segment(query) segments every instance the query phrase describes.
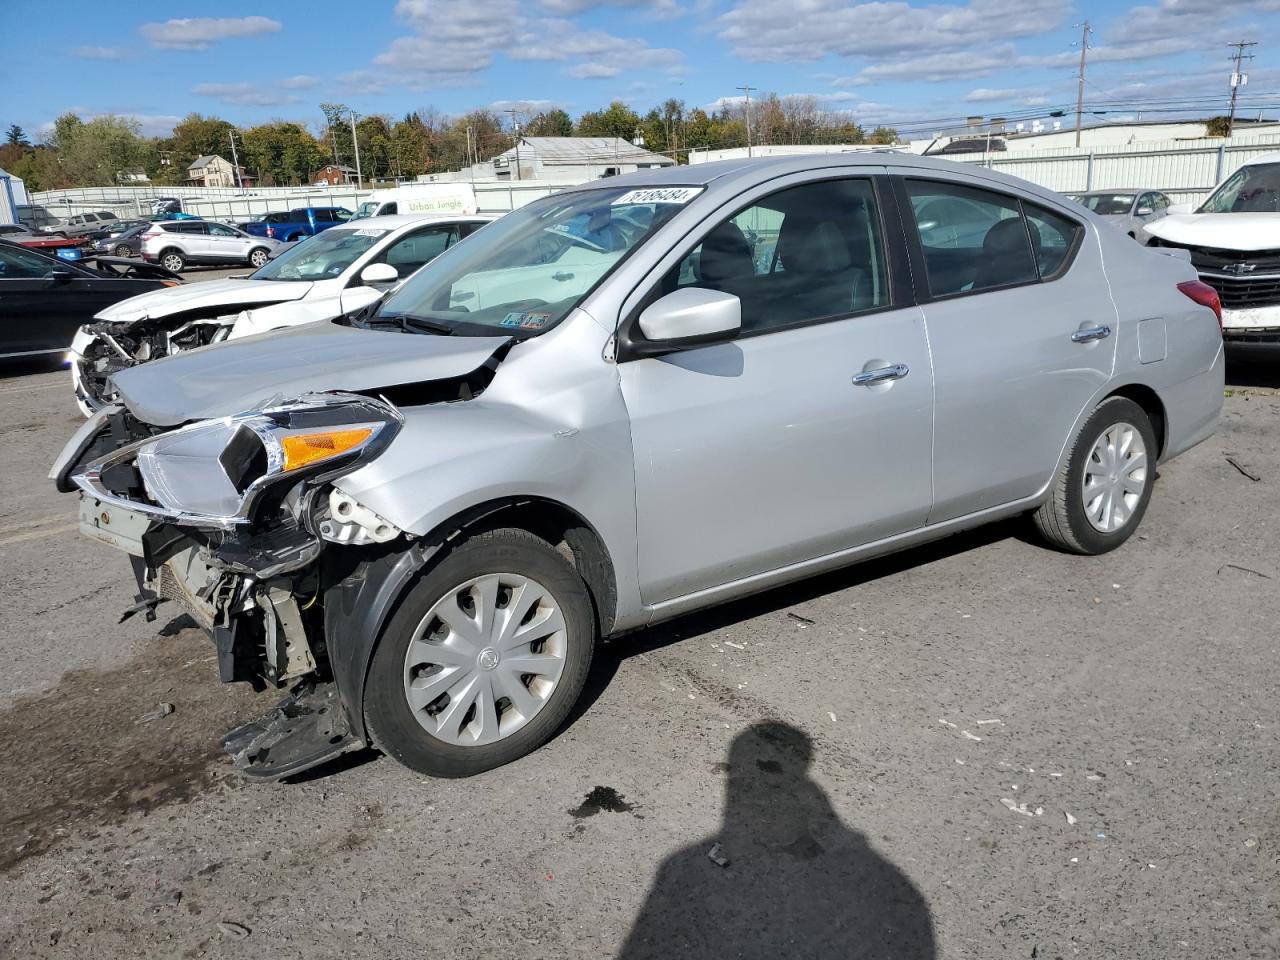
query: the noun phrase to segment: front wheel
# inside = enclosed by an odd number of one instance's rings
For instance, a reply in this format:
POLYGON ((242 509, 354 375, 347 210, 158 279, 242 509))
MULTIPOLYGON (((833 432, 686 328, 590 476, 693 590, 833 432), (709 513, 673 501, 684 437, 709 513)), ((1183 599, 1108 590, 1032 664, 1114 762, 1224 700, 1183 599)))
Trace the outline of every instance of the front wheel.
POLYGON ((1068 552, 1093 555, 1109 552, 1124 543, 1138 527, 1149 503, 1156 474, 1157 442, 1150 419, 1139 405, 1124 397, 1112 397, 1100 404, 1084 424, 1048 498, 1033 516, 1038 529, 1047 542, 1068 552))
POLYGON ((364 697, 367 726, 374 745, 410 769, 437 777, 469 776, 514 761, 545 743, 566 718, 586 682, 596 638, 592 604, 585 585, 573 566, 547 542, 521 529, 504 529, 478 535, 452 551, 415 584, 384 630, 370 665, 364 697))
POLYGON ((256 248, 249 254, 249 263, 256 268, 261 268, 269 259, 268 251, 263 248, 256 248))

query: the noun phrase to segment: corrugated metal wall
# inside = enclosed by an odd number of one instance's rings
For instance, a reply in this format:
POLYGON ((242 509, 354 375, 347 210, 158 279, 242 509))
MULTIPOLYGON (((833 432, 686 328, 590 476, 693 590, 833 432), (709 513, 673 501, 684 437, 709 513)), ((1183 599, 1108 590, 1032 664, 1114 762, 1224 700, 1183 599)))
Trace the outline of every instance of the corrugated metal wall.
POLYGON ((1071 148, 1017 152, 960 154, 950 155, 947 159, 986 166, 1055 190, 1065 192, 1118 188, 1155 188, 1168 194, 1177 202, 1198 202, 1208 196, 1214 186, 1248 160, 1280 150, 1280 134, 1251 137, 1234 137, 1230 140, 1166 141, 1078 151, 1071 148))

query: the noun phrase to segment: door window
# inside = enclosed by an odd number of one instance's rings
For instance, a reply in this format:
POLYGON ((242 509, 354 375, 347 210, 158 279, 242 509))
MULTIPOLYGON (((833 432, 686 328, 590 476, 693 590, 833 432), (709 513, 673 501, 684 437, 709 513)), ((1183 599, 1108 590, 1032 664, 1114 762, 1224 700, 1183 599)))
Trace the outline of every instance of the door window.
POLYGON ((208 233, 213 236, 222 237, 237 237, 241 236, 238 232, 222 224, 210 223, 208 226, 208 233))
POLYGON ((0 246, 0 280, 44 278, 55 266, 41 256, 19 248, 6 246, 0 246))
POLYGON ((732 293, 741 300, 743 336, 852 314, 888 305, 889 299, 883 240, 874 189, 867 178, 825 181, 788 188, 768 196, 720 223, 664 278, 661 289, 666 292, 685 287, 698 287, 732 293))
POLYGON ((1016 198, 952 183, 906 180, 906 187, 925 258, 930 294, 936 298, 1037 281, 1038 276, 1031 240, 1016 198))
POLYGON ((458 240, 458 231, 456 226, 441 226, 413 233, 395 242, 384 251, 378 260, 396 268, 401 278, 407 277, 433 259, 458 240))

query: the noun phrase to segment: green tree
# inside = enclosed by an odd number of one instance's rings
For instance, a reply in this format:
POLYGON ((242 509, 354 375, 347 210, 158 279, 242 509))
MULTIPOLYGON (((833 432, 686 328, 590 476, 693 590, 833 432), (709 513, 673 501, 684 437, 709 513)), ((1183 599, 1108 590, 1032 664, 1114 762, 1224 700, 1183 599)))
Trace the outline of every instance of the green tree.
POLYGON ((874 144, 894 144, 898 142, 898 133, 896 129, 882 125, 875 128, 868 138, 866 142, 874 144))
POLYGON ((431 147, 432 135, 430 130, 418 113, 411 113, 393 125, 391 132, 391 166, 394 176, 411 178, 427 172, 431 161, 432 152, 431 147))
POLYGON ((30 147, 31 145, 22 127, 16 124, 12 124, 8 128, 5 139, 6 144, 19 147, 30 147))
POLYGON ((615 137, 631 140, 641 125, 641 118, 622 101, 614 100, 605 110, 585 113, 579 119, 575 130, 578 136, 615 137))
POLYGON ((1206 137, 1227 137, 1230 131, 1230 121, 1228 117, 1224 116, 1218 116, 1212 118, 1206 122, 1206 137))
POLYGON ((360 166, 361 172, 365 179, 369 180, 386 175, 391 168, 391 129, 386 117, 378 115, 370 115, 359 119, 356 124, 358 137, 360 166))
POLYGON ((352 133, 350 123, 351 111, 344 103, 320 103, 320 108, 325 117, 326 129, 322 139, 322 144, 331 155, 334 163, 351 165, 354 169, 355 162, 352 133))
POLYGON ((188 168, 198 157, 206 155, 219 155, 230 161, 231 149, 229 135, 234 128, 232 124, 220 118, 193 113, 188 115, 174 127, 172 136, 173 148, 172 165, 180 171, 181 177, 185 177, 188 168))
POLYGON ((312 175, 324 165, 325 155, 312 134, 299 124, 282 121, 274 121, 245 130, 240 136, 242 145, 241 160, 253 172, 272 184, 293 185, 309 183, 312 175))
POLYGON ((140 166, 145 155, 138 122, 130 118, 109 115, 98 117, 86 123, 73 113, 60 116, 56 121, 50 144, 58 151, 57 160, 74 185, 105 185, 117 182, 120 172, 140 166))
POLYGON ((573 135, 574 129, 573 122, 568 113, 561 109, 558 108, 541 112, 531 118, 523 131, 526 136, 551 137, 564 137, 573 135))

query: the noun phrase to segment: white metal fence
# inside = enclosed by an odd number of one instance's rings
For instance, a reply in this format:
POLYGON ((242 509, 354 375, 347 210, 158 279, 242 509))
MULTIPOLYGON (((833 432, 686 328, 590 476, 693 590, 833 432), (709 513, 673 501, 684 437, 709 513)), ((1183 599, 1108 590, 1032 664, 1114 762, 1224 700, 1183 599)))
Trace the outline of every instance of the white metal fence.
POLYGON ((1081 150, 1066 148, 1016 152, 956 154, 946 158, 961 162, 982 165, 1061 192, 1076 192, 1093 189, 1148 188, 1161 190, 1176 201, 1197 203, 1206 198, 1214 186, 1249 160, 1280 150, 1280 134, 1251 137, 1234 137, 1230 140, 1168 141, 1081 150))
MULTIPOLYGON (((46 207, 53 215, 63 218, 84 212, 108 210, 125 219, 151 214, 151 202, 161 196, 182 199, 183 211, 212 219, 234 222, 248 220, 266 213, 308 206, 338 206, 353 210, 361 203, 376 196, 375 191, 358 191, 352 186, 275 188, 256 188, 250 192, 224 188, 168 187, 96 187, 64 189, 33 194, 33 202, 46 207)), ((499 182, 475 183, 479 213, 502 214, 574 184, 560 181, 531 181, 499 182)))

